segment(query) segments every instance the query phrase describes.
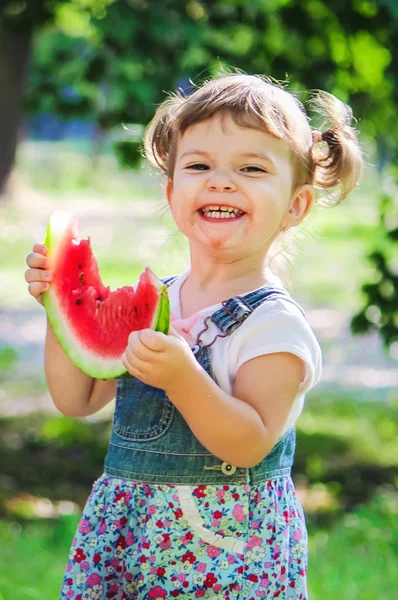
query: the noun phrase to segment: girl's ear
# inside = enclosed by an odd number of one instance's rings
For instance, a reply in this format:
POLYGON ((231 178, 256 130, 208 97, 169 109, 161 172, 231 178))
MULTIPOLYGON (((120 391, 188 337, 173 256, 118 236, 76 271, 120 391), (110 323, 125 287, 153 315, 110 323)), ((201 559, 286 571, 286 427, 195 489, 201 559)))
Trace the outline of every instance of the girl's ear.
POLYGON ((314 189, 312 185, 306 184, 296 190, 291 202, 289 210, 287 214, 286 223, 289 227, 298 225, 308 214, 314 202, 315 197, 314 193, 314 189))
POLYGON ((171 206, 172 197, 173 193, 173 182, 169 177, 164 187, 167 200, 170 206, 171 206))

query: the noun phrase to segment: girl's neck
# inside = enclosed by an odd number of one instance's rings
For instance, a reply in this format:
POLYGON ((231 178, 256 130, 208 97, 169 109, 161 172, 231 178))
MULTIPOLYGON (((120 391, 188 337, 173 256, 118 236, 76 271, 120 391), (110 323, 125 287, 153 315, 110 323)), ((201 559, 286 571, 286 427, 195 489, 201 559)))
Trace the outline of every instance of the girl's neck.
POLYGON ((202 309, 219 303, 224 300, 237 295, 241 295, 276 280, 270 270, 262 265, 256 267, 233 262, 228 264, 192 264, 189 274, 181 286, 180 292, 181 318, 188 318, 202 309))

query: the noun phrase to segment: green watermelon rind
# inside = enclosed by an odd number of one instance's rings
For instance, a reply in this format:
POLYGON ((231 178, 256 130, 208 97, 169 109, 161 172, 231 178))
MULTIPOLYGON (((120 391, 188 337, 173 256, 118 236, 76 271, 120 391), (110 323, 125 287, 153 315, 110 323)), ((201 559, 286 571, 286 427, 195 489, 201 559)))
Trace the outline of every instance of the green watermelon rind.
MULTIPOLYGON (((68 358, 86 374, 96 379, 112 379, 129 375, 120 359, 113 361, 106 359, 103 365, 99 364, 99 357, 88 353, 83 345, 69 329, 65 320, 59 317, 62 313, 57 296, 51 289, 43 293, 43 304, 46 310, 47 316, 56 337, 68 358)), ((49 251, 49 257, 51 262, 51 252, 69 227, 75 229, 77 221, 75 217, 63 211, 55 211, 51 217, 46 231, 45 244, 49 251), (64 224, 63 230, 58 226, 62 219, 64 224), (55 221, 57 228, 51 226, 55 221)), ((169 330, 170 318, 170 304, 167 289, 167 285, 162 282, 148 269, 153 285, 159 289, 159 299, 157 309, 152 320, 151 327, 157 331, 167 334, 169 330)))

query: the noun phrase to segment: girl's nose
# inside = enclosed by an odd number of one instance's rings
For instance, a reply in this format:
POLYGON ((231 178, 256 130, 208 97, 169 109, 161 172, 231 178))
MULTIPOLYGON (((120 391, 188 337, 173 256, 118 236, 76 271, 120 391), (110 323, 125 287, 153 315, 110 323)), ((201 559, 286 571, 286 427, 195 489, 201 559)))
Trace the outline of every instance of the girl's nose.
POLYGON ((236 186, 227 174, 223 173, 212 173, 208 180, 207 184, 207 188, 211 191, 236 191, 236 186))

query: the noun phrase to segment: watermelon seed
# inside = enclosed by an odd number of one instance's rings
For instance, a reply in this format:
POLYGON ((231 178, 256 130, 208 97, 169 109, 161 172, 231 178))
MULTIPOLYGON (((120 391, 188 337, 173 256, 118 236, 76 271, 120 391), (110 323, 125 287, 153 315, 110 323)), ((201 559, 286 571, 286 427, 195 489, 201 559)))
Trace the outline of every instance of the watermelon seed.
POLYGON ((98 301, 102 302, 103 300, 101 296, 100 296, 96 298, 96 301, 98 301))
POLYGON ((79 283, 82 285, 84 285, 84 273, 82 272, 80 273, 79 274, 79 283))
POLYGON ((82 303, 82 299, 80 298, 78 298, 75 303, 77 305, 83 304, 82 303))
POLYGON ((83 267, 82 263, 81 265, 80 263, 78 266, 79 269, 82 269, 83 267))
POLYGON ((147 302, 145 305, 147 310, 149 310, 149 305, 147 302))
POLYGON ((136 306, 134 306, 134 312, 137 313, 138 313, 138 310, 136 306))

